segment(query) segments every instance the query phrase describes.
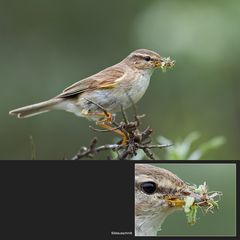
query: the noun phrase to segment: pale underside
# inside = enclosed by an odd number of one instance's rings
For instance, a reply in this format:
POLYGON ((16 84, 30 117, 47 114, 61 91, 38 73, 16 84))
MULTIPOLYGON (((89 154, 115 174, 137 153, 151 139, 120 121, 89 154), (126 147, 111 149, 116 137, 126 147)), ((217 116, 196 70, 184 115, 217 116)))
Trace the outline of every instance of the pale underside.
MULTIPOLYGON (((141 99, 148 87, 149 83, 153 70, 144 70, 136 72, 129 67, 128 71, 123 72, 121 68, 117 66, 123 63, 120 63, 115 66, 114 70, 108 68, 90 77, 80 81, 72 85, 66 89, 59 95, 55 98, 61 98, 66 99, 53 107, 56 109, 62 109, 73 113, 80 116, 88 117, 88 113, 92 113, 103 112, 97 105, 99 105, 107 111, 113 113, 119 112, 122 106, 124 110, 132 105, 132 101, 135 103, 141 99)), ((89 118, 93 119, 93 115, 89 118)))

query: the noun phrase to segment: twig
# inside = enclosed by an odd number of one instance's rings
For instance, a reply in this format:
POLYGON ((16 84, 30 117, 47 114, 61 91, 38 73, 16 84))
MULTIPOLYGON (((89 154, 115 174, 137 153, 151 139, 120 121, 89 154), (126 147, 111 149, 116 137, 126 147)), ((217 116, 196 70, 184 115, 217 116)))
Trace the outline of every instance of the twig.
POLYGON ((145 153, 147 157, 150 157, 148 158, 152 160, 156 160, 154 157, 154 155, 148 147, 144 147, 146 148, 142 148, 145 153))
POLYGON ((89 148, 83 147, 80 150, 72 159, 73 160, 78 160, 84 157, 87 157, 92 158, 94 154, 99 152, 102 151, 107 150, 111 150, 115 151, 115 150, 123 148, 123 145, 121 148, 121 145, 117 144, 107 144, 97 147, 96 148, 97 138, 94 138, 91 142, 89 148))
POLYGON ((126 150, 124 151, 120 154, 118 156, 117 160, 126 160, 129 154, 130 156, 131 152, 128 150, 126 150))
POLYGON ((136 105, 131 97, 126 90, 125 92, 128 98, 131 103, 132 108, 133 108, 135 118, 137 115, 137 109, 136 105))
POLYGON ((129 122, 125 111, 124 110, 122 104, 121 106, 121 110, 124 122, 126 123, 124 124, 129 124, 129 122))
POLYGON ((152 145, 146 145, 148 146, 144 145, 139 145, 137 146, 141 149, 144 149, 149 148, 147 149, 157 148, 162 149, 160 148, 165 148, 173 146, 173 144, 156 144, 152 145))

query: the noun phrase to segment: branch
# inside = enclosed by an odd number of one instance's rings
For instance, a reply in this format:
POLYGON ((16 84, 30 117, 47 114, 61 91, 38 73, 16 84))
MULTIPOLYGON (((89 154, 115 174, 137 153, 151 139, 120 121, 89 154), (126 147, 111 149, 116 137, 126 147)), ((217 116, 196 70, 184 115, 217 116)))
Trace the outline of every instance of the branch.
POLYGON ((78 153, 71 159, 74 160, 78 160, 84 157, 94 158, 92 157, 97 153, 101 151, 107 150, 111 150, 115 151, 120 148, 124 146, 122 146, 118 144, 108 144, 97 147, 96 146, 97 140, 96 136, 91 142, 89 148, 85 147, 82 147, 78 153))
MULTIPOLYGON (((173 146, 169 144, 164 145, 158 144, 151 144, 152 140, 151 139, 151 135, 154 131, 149 127, 148 127, 142 131, 138 128, 142 125, 140 120, 146 115, 137 115, 135 106, 132 101, 134 108, 134 121, 129 121, 125 112, 122 107, 122 112, 123 120, 119 123, 113 120, 114 129, 118 129, 125 133, 128 137, 127 145, 123 145, 119 143, 113 144, 106 144, 101 146, 97 146, 97 139, 95 136, 90 143, 89 147, 81 147, 79 151, 71 160, 79 160, 85 158, 92 158, 98 153, 104 151, 108 151, 116 153, 117 157, 114 159, 119 160, 131 159, 132 157, 137 155, 137 151, 140 149, 144 152, 149 159, 153 160, 157 159, 151 149, 161 149, 173 146)), ((94 128, 90 126, 91 129, 98 132, 105 132, 110 130, 102 130, 94 128)), ((107 111, 100 106, 96 105, 103 110, 106 115, 107 111)), ((91 103, 95 104, 92 100, 91 103)), ((108 159, 112 159, 109 156, 108 159)))

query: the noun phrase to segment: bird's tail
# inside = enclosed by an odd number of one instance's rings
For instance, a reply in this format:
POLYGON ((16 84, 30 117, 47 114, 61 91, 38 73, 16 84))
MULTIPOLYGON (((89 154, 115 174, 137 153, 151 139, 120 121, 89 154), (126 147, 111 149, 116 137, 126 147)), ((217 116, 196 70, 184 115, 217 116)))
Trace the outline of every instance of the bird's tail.
POLYGON ((36 104, 30 105, 16 109, 13 110, 8 113, 11 115, 15 115, 19 118, 25 118, 37 115, 42 113, 47 112, 51 110, 63 100, 60 98, 54 98, 43 102, 41 102, 36 104))

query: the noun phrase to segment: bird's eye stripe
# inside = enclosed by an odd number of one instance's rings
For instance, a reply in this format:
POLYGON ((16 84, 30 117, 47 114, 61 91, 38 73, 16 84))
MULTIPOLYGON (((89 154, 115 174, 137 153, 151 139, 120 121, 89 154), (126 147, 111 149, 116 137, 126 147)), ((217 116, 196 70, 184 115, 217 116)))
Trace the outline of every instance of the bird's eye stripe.
POLYGON ((173 194, 177 192, 177 190, 173 188, 164 187, 158 186, 158 192, 162 194, 173 194))

